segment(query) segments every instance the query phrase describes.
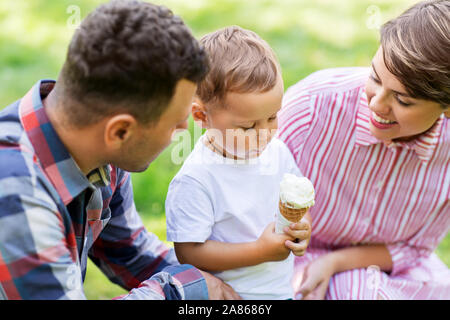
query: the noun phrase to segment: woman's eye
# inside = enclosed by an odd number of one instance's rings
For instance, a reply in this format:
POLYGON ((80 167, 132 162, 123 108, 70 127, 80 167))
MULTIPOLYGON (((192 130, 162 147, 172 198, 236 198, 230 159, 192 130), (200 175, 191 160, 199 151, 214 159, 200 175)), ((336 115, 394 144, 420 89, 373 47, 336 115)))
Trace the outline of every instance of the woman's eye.
POLYGON ((398 101, 400 105, 405 106, 409 106, 413 104, 411 103, 410 103, 403 101, 397 97, 396 98, 397 102, 398 101))
POLYGON ((273 120, 277 119, 277 115, 274 116, 270 118, 269 117, 269 121, 275 121, 273 120))
POLYGON ((379 79, 378 79, 373 75, 372 74, 369 76, 370 78, 371 79, 375 82, 379 84, 380 83, 381 83, 379 79))
POLYGON ((394 96, 398 103, 401 105, 407 107, 405 106, 409 106, 413 104, 412 102, 407 102, 401 99, 399 95, 396 93, 394 93, 394 96))

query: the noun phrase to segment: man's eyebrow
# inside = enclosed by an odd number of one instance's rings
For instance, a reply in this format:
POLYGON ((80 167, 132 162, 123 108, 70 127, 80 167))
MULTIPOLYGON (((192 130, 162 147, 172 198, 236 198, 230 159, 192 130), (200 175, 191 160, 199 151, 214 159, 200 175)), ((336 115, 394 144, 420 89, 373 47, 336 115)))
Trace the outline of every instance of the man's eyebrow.
MULTIPOLYGON (((412 97, 408 94, 403 92, 401 92, 391 89, 391 91, 392 91, 398 95, 408 98, 410 98, 412 97)), ((374 65, 373 60, 372 62, 372 67, 375 74, 379 80, 380 82, 381 80, 378 74, 374 65)))

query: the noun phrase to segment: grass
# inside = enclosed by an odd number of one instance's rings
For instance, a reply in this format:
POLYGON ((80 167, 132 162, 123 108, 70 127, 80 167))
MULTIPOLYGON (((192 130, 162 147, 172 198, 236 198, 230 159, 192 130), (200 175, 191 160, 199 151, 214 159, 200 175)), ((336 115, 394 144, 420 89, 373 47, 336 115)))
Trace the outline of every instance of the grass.
MULTIPOLYGON (((374 26, 397 16, 417 0, 348 0, 344 1, 326 0, 309 1, 305 0, 188 0, 154 0, 155 3, 166 5, 182 18, 197 37, 221 27, 232 25, 238 25, 255 31, 271 45, 279 58, 283 71, 285 89, 316 70, 332 67, 353 66, 368 66, 378 46, 378 31, 374 26)), ((81 19, 104 0, 64 0, 52 1, 44 0, 22 1, 0 1, 0 109, 23 96, 39 78, 56 78, 64 60, 67 48, 74 30, 69 24, 77 19, 73 11, 67 11, 74 6, 79 7, 81 19)), ((132 175, 136 206, 149 230, 157 234, 161 239, 165 240, 164 203, 168 185, 180 166, 170 160, 172 149, 168 148, 154 161, 147 172, 132 175)), ((109 282, 94 265, 90 262, 85 283, 85 293, 89 299, 107 299, 122 294, 124 290, 109 282)), ((450 266, 450 237, 446 236, 436 252, 446 264, 450 266)), ((192 120, 188 130, 193 131, 192 120)))

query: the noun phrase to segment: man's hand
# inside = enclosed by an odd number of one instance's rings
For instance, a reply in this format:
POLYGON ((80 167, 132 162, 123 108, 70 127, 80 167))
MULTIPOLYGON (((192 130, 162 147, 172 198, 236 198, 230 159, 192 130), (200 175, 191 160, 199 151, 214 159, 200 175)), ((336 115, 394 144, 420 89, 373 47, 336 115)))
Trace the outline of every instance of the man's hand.
POLYGON ((243 300, 232 288, 232 287, 225 283, 221 280, 214 276, 204 271, 199 270, 202 275, 206 281, 208 289, 209 299, 212 300, 243 300))
POLYGON ((285 233, 295 239, 299 239, 297 241, 285 240, 285 246, 291 250, 297 256, 303 256, 305 253, 311 237, 311 224, 309 220, 304 217, 300 222, 296 223, 292 223, 289 227, 285 227, 284 230, 285 233))
POLYGON ((265 229, 261 235, 256 241, 256 245, 264 261, 280 261, 285 259, 290 255, 291 250, 285 246, 285 242, 290 240, 291 241, 295 240, 295 238, 289 235, 285 234, 279 234, 275 233, 275 222, 271 222, 265 229))

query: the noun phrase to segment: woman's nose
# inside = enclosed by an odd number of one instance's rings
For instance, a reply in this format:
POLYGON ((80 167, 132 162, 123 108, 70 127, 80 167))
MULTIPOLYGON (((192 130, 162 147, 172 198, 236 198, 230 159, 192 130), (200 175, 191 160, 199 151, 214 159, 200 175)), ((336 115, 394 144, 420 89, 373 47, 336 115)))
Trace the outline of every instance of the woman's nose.
POLYGON ((390 112, 390 107, 389 102, 387 98, 387 95, 382 91, 384 90, 380 89, 373 95, 369 103, 369 106, 371 110, 380 114, 381 115, 388 115, 390 112))

